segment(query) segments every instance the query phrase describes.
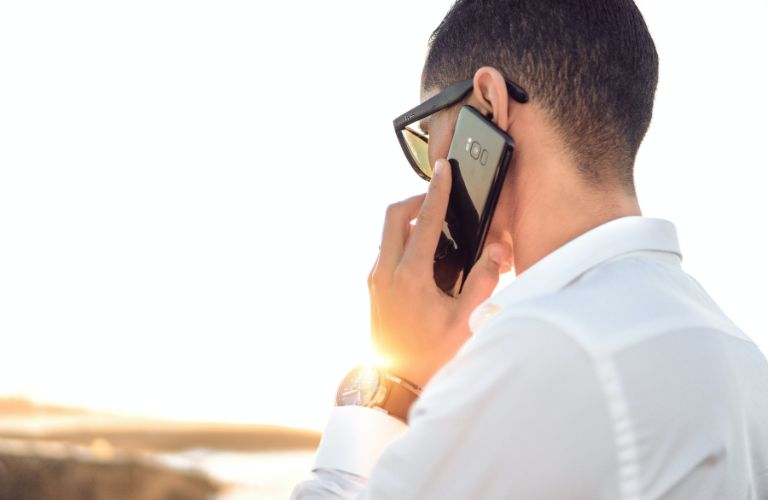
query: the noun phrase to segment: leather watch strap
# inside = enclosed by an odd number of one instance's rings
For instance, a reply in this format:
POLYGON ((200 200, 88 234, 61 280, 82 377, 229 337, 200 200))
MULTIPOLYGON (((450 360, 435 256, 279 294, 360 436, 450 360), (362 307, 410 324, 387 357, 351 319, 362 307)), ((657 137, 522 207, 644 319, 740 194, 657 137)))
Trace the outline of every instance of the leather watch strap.
POLYGON ((411 383, 392 374, 384 372, 384 376, 387 382, 388 387, 386 399, 381 406, 384 409, 391 415, 407 423, 408 419, 408 412, 413 403, 420 395, 421 389, 411 383))

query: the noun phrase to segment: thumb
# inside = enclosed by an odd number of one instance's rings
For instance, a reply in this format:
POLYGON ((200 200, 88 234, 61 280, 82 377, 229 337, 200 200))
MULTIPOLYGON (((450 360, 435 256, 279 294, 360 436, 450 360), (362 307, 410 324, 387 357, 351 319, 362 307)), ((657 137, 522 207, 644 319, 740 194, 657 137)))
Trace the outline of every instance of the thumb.
POLYGON ((480 258, 473 267, 465 283, 459 299, 462 303, 461 308, 466 312, 470 312, 489 297, 498 284, 500 274, 510 270, 511 251, 504 245, 497 243, 487 244, 480 258))

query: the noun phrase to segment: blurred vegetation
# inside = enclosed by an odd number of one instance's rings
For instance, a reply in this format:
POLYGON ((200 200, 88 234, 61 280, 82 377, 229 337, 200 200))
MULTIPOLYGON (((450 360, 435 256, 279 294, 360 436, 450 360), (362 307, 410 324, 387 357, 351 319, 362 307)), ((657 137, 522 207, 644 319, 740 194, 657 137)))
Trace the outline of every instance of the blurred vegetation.
POLYGON ((39 404, 22 398, 0 398, 0 500, 210 500, 231 485, 221 483, 197 469, 170 467, 160 459, 158 453, 173 453, 193 449, 251 452, 257 451, 315 449, 321 436, 314 431, 259 425, 242 425, 165 421, 94 412, 83 409, 39 404))
POLYGON ((219 490, 218 485, 201 475, 190 472, 181 472, 134 460, 92 462, 62 457, 0 455, 0 500, 192 500, 208 500, 219 490))

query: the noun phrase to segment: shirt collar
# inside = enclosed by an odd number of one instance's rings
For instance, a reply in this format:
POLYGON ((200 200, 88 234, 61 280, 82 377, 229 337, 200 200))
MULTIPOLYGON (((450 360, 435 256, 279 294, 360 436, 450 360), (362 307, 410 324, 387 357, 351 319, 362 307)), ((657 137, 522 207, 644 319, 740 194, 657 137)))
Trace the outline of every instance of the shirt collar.
POLYGON ((476 333, 485 321, 500 312, 503 307, 529 298, 554 292, 562 288, 589 270, 610 259, 625 254, 640 251, 651 251, 664 252, 676 255, 678 259, 682 259, 675 226, 667 220, 637 216, 628 216, 612 220, 594 228, 573 239, 545 256, 474 310, 469 321, 472 331, 476 333))

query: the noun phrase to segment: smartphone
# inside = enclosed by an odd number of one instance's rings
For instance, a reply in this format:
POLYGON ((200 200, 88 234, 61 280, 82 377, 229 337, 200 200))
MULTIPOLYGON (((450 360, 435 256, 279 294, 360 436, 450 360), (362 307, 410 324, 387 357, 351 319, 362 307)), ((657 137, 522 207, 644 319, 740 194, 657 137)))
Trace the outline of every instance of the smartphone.
POLYGON ((447 158, 451 165, 452 184, 446 216, 434 258, 434 276, 436 284, 447 294, 454 296, 460 293, 471 269, 481 255, 490 222, 493 215, 515 145, 511 137, 471 106, 465 105, 460 110, 447 158))

